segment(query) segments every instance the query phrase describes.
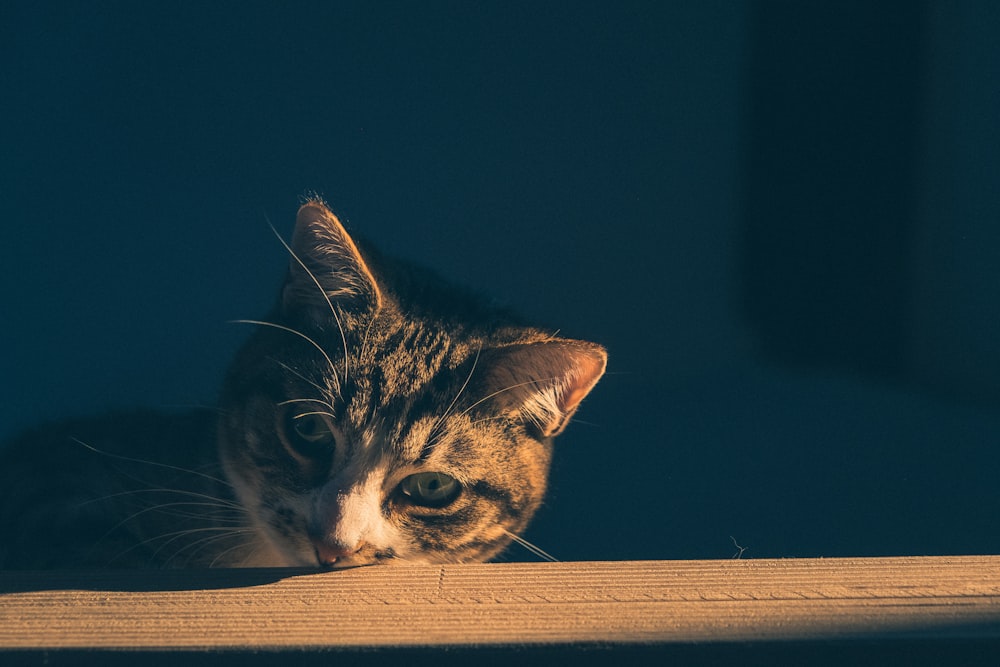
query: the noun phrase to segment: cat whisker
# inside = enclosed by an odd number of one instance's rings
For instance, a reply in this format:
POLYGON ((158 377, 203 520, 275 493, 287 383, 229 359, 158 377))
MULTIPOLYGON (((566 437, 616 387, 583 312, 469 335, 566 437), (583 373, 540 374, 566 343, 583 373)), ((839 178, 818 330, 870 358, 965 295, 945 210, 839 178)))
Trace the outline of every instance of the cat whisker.
MULTIPOLYGON (((325 388, 279 360, 272 357, 267 358, 280 366, 289 373, 298 377, 308 384, 317 389, 320 394, 329 394, 329 389, 325 388)), ((327 404, 333 409, 333 406, 328 403, 327 404)), ((339 393, 339 387, 335 390, 339 393)), ((320 399, 312 399, 316 401, 320 399)))
POLYGON ((546 561, 551 562, 559 562, 557 559, 540 548, 516 534, 501 528, 501 531, 509 537, 515 542, 533 554, 546 561))
POLYGON ((317 403, 324 407, 329 408, 329 411, 314 411, 300 414, 299 417, 307 415, 324 415, 336 420, 336 416, 334 407, 325 401, 318 399, 300 398, 302 399, 293 399, 280 402, 276 405, 282 406, 297 403, 317 403))
MULTIPOLYGON (((495 391, 484 397, 476 401, 459 413, 459 416, 464 416, 483 403, 503 393, 527 386, 543 384, 557 380, 559 379, 554 377, 553 378, 532 380, 511 385, 502 389, 495 391)), ((442 422, 443 417, 435 421, 435 425, 431 431, 431 435, 428 439, 428 446, 433 446, 441 434, 435 434, 434 432, 442 422)), ((472 423, 480 423, 493 420, 502 421, 508 417, 501 415, 498 416, 481 419, 472 423)))
POLYGON ((311 344, 314 348, 320 352, 327 363, 337 383, 338 388, 342 388, 343 384, 337 375, 335 366, 327 353, 315 340, 303 333, 290 327, 271 322, 257 320, 242 319, 238 320, 233 320, 232 323, 243 324, 250 324, 254 325, 274 328, 297 336, 311 344))
MULTIPOLYGON (((228 529, 224 532, 200 538, 181 545, 163 562, 163 566, 167 567, 184 553, 188 552, 186 558, 183 563, 183 567, 187 567, 190 562, 204 549, 219 541, 233 539, 239 535, 241 531, 228 529)), ((196 529, 187 531, 183 534, 172 537, 155 550, 152 555, 158 559, 162 552, 175 542, 187 536, 195 534, 196 529)))
POLYGON ((188 496, 211 501, 203 504, 210 505, 235 511, 246 512, 245 508, 237 502, 205 494, 181 489, 161 488, 147 488, 119 492, 102 496, 85 501, 79 504, 82 506, 115 498, 146 493, 169 493, 188 496))
POLYGON ((231 484, 223 479, 197 471, 169 464, 130 457, 101 450, 75 437, 71 437, 70 439, 85 448, 100 455, 120 460, 168 469, 187 474, 198 476, 231 488, 231 484))
POLYGON ((160 534, 135 543, 126 549, 122 550, 108 561, 108 566, 136 549, 146 546, 159 540, 166 540, 153 554, 153 560, 165 548, 175 541, 185 536, 207 531, 232 533, 247 532, 252 532, 250 528, 244 529, 238 529, 218 527, 203 527, 183 530, 160 534))
POLYGON ((314 415, 327 416, 335 419, 335 415, 333 413, 322 411, 313 411, 297 414, 296 417, 297 418, 314 415))
MULTIPOLYGON (((239 563, 238 567, 248 567, 249 565, 257 555, 260 550, 258 546, 249 543, 245 546, 251 547, 249 551, 245 557, 239 563)), ((215 560, 214 562, 209 566, 214 566, 215 560)))
MULTIPOLYGON (((474 426, 494 422, 504 422, 509 420, 508 415, 497 415, 469 421, 469 426, 474 426)), ((427 445, 429 447, 434 447, 439 440, 443 437, 444 433, 437 433, 428 438, 427 445)))
POLYGON ((277 403, 278 406, 282 406, 291 404, 295 403, 306 402, 311 402, 318 403, 333 410, 333 406, 327 402, 321 399, 305 398, 296 398, 294 399, 290 399, 283 401, 277 403))
POLYGON ((482 349, 481 343, 472 362, 470 371, 456 395, 448 406, 435 422, 430 430, 428 438, 429 444, 432 444, 435 440, 437 430, 449 416, 460 398, 470 383, 478 364, 482 349))
POLYGON ((526 381, 526 382, 517 383, 493 392, 477 401, 464 410, 460 415, 465 415, 479 405, 499 395, 512 390, 527 386, 538 385, 556 381, 560 378, 557 377, 547 378, 526 381))
MULTIPOLYGON (((559 378, 551 378, 545 379, 533 380, 515 384, 496 391, 476 401, 462 411, 458 416, 464 416, 481 404, 503 393, 526 386, 542 384, 556 380, 559 378)), ((435 433, 435 429, 437 429, 444 417, 435 420, 435 425, 431 430, 431 435, 428 439, 428 446, 433 446, 440 435, 435 433)), ((471 422, 475 424, 491 421, 501 421, 508 418, 504 415, 490 417, 471 422)))
POLYGON ((241 508, 236 508, 208 502, 177 501, 151 504, 146 507, 136 511, 121 521, 120 525, 149 512, 154 512, 176 516, 184 516, 203 520, 211 517, 216 523, 223 522, 241 523, 247 513, 241 508), (187 511, 171 508, 188 508, 186 507, 205 508, 199 512, 187 511))
POLYGON ((349 367, 349 357, 348 346, 345 332, 337 309, 331 300, 329 295, 314 274, 294 251, 268 220, 269 227, 271 226, 272 231, 289 254, 309 277, 325 300, 336 322, 342 341, 344 353, 344 371, 343 384, 346 385, 348 381, 349 367))
MULTIPOLYGON (((176 517, 189 518, 203 521, 211 516, 214 524, 229 523, 236 526, 244 526, 246 521, 231 514, 227 515, 211 514, 206 512, 198 513, 191 511, 179 511, 170 508, 189 507, 200 507, 220 509, 217 505, 208 503, 177 502, 156 504, 135 512, 124 519, 111 529, 108 535, 122 525, 145 514, 153 512, 160 513, 176 517)), ((228 513, 234 512, 231 508, 222 508, 228 513)))
MULTIPOLYGON (((183 568, 189 567, 192 561, 201 550, 220 540, 224 540, 229 538, 229 534, 222 534, 201 538, 185 544, 181 546, 170 555, 163 560, 163 568, 169 568, 174 566, 175 561, 180 561, 182 554, 188 552, 184 557, 182 562, 177 562, 177 566, 183 568)), ((159 554, 163 549, 158 549, 156 553, 159 554)))
POLYGON ((506 421, 510 418, 505 415, 499 415, 495 416, 485 417, 479 419, 473 420, 469 422, 470 426, 476 426, 474 425, 484 424, 492 422, 502 422, 506 421))
MULTIPOLYGON (((112 535, 117 530, 126 524, 148 513, 161 510, 165 508, 180 506, 199 505, 205 505, 223 509, 229 513, 238 512, 242 514, 246 513, 242 507, 227 506, 214 503, 203 503, 178 502, 174 503, 159 503, 142 509, 132 513, 122 519, 106 531, 95 543, 98 543, 112 535)), ((231 518, 225 519, 237 526, 245 526, 245 522, 239 520, 230 513, 231 518)), ((203 520, 207 517, 203 515, 193 515, 194 518, 203 520)), ((219 522, 218 517, 214 521, 219 522)), ((209 497, 210 500, 215 500, 209 497)))
MULTIPOLYGON (((205 537, 186 544, 181 547, 164 562, 164 565, 168 565, 180 556, 183 552, 188 552, 183 564, 186 568, 194 558, 206 548, 221 541, 238 538, 241 534, 247 532, 240 530, 234 530, 224 533, 205 537)), ((212 567, 222 555, 234 549, 244 546, 244 542, 240 541, 235 546, 231 547, 216 555, 208 566, 212 567)))
MULTIPOLYGON (((221 560, 230 553, 238 549, 250 547, 251 545, 245 542, 241 542, 217 554, 208 565, 208 567, 216 567, 220 560, 221 560)), ((251 548, 249 553, 241 562, 245 565, 251 557, 257 552, 257 548, 251 548)))
MULTIPOLYGON (((216 533, 195 541, 182 547, 175 552, 174 556, 193 546, 215 538, 219 539, 252 532, 252 529, 246 528, 210 527, 201 527, 166 533, 147 539, 135 546, 142 546, 165 538, 169 538, 152 553, 154 559, 166 548, 176 541, 186 537, 202 533, 216 533)), ((169 563, 169 559, 165 563, 169 563)))

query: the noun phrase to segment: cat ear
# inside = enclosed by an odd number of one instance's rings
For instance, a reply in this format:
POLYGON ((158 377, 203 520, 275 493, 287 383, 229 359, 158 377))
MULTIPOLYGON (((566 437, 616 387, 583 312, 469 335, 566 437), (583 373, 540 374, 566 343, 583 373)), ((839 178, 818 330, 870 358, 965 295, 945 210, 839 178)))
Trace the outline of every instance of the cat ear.
POLYGON ((486 389, 507 411, 535 424, 544 437, 554 437, 563 431, 582 400, 596 384, 605 371, 607 356, 602 346, 582 341, 555 339, 549 341, 517 345, 499 349, 489 363, 486 389))
POLYGON ((289 275, 283 294, 283 306, 288 309, 304 304, 323 307, 329 303, 375 311, 381 306, 381 296, 375 279, 356 245, 336 216, 319 200, 311 200, 301 206, 298 212, 291 245, 292 254, 289 275))

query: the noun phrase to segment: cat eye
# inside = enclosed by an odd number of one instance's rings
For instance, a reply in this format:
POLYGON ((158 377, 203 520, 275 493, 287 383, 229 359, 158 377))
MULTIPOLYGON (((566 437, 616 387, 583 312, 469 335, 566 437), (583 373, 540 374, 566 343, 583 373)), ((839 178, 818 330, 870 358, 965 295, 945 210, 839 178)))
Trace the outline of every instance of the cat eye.
POLYGON ((288 444, 295 454, 309 458, 317 458, 329 454, 334 447, 337 438, 325 414, 317 412, 309 412, 297 414, 289 412, 287 417, 286 436, 288 444))
POLYGON ((420 506, 435 508, 444 507, 456 499, 461 490, 461 486, 457 480, 445 474, 436 472, 423 472, 408 476, 401 483, 399 487, 401 492, 413 503, 420 506))

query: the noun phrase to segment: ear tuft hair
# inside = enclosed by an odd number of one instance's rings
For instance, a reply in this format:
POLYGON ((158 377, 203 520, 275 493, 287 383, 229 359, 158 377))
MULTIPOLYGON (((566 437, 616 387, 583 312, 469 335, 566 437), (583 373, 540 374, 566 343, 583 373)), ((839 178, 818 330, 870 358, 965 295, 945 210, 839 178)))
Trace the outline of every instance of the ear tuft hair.
POLYGON ((375 279, 357 246, 337 217, 319 199, 312 199, 299 208, 291 246, 292 254, 289 275, 283 294, 283 307, 293 309, 302 305, 319 306, 337 304, 345 308, 376 311, 381 305, 381 295, 375 279))
POLYGON ((549 341, 515 345, 499 349, 490 361, 487 392, 496 396, 496 400, 521 419, 535 424, 544 437, 554 437, 563 431, 583 399, 594 387, 605 371, 607 357, 605 349, 595 344, 577 340, 554 339, 549 341))

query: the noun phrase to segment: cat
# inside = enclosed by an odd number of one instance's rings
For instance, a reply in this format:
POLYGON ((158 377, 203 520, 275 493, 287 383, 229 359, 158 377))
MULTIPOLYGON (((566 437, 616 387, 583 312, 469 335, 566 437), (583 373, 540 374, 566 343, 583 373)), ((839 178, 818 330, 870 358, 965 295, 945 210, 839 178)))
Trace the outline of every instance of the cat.
POLYGON ((445 282, 431 271, 385 257, 368 244, 352 237, 321 198, 307 198, 299 210, 289 250, 289 268, 276 305, 266 320, 246 320, 255 329, 227 371, 217 409, 177 414, 135 411, 44 426, 6 445, 0 463, 0 569, 140 567, 297 567, 338 568, 387 563, 450 563, 487 561, 501 553, 523 531, 545 495, 553 442, 606 370, 607 354, 599 344, 559 337, 527 325, 512 314, 445 282))

